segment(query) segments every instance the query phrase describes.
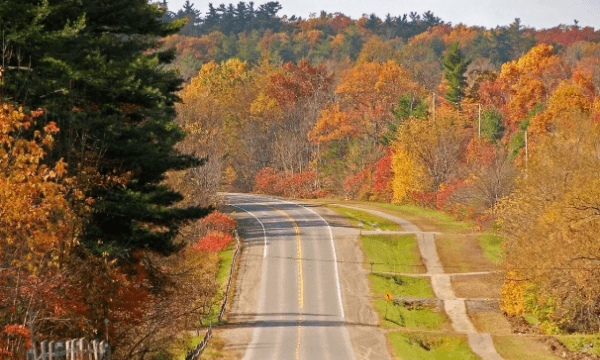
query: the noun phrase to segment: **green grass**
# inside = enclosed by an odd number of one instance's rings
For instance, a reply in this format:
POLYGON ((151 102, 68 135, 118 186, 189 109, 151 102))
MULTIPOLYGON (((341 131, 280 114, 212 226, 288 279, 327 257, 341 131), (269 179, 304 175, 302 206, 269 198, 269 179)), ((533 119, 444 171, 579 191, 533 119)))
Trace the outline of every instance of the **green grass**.
POLYGON ((358 226, 359 221, 363 223, 362 229, 367 231, 379 229, 384 230, 397 231, 401 231, 402 227, 398 224, 389 220, 376 216, 364 211, 342 207, 341 206, 329 205, 328 207, 335 210, 348 219, 352 222, 355 227, 359 227, 358 226))
POLYGON ((592 335, 574 335, 556 336, 560 342, 564 344, 570 351, 581 351, 594 354, 596 355, 600 355, 600 334, 594 334, 592 335), (590 344, 592 346, 590 349, 590 344))
POLYGON ((177 339, 171 343, 170 348, 170 352, 175 359, 181 360, 185 360, 187 353, 201 342, 204 336, 204 333, 202 333, 198 336, 189 334, 190 333, 184 333, 177 337, 177 339))
POLYGON ((218 313, 220 309, 229 274, 229 269, 231 265, 234 249, 235 251, 235 244, 230 245, 224 250, 219 253, 220 260, 219 267, 216 278, 218 285, 217 291, 211 300, 212 304, 209 314, 202 320, 202 326, 218 325, 218 313))
POLYGON ((362 202, 360 203, 387 213, 393 215, 405 218, 421 228, 424 231, 455 232, 459 232, 468 230, 472 227, 467 223, 456 220, 451 216, 442 212, 436 210, 424 208, 410 204, 398 205, 387 203, 362 202))
POLYGON ((484 257, 491 261, 495 264, 499 264, 502 260, 504 253, 503 249, 502 244, 503 239, 495 234, 489 233, 479 234, 478 239, 479 243, 483 251, 484 257))
POLYGON ((382 296, 385 292, 389 292, 396 296, 423 298, 436 298, 430 284, 429 278, 422 278, 374 273, 368 275, 373 293, 382 296))
MULTIPOLYGON (((388 303, 382 299, 374 299, 374 305, 382 320, 381 326, 386 327, 401 327, 431 329, 441 329, 447 322, 446 316, 434 306, 410 306, 406 305, 401 302, 392 301, 388 303)), ((369 274, 368 277, 370 281, 372 290, 375 294, 381 296, 386 292, 390 292, 395 296, 399 296, 421 298, 435 298, 428 278, 420 278, 382 274, 369 274)))
POLYGON ((406 235, 381 235, 362 235, 361 239, 365 255, 366 267, 370 269, 370 263, 373 262, 373 271, 379 271, 405 273, 424 273, 426 270, 420 259, 420 255, 415 235, 410 234, 406 235))
POLYGON ((383 299, 376 299, 374 302, 375 308, 380 315, 381 319, 381 326, 387 328, 395 328, 399 327, 415 329, 440 330, 444 328, 447 323, 447 319, 444 313, 438 309, 434 304, 428 305, 408 305, 401 301, 392 301, 388 302, 383 299))
POLYGON ((470 349, 466 336, 456 335, 443 335, 413 332, 391 332, 387 334, 396 356, 403 359, 420 360, 449 360, 453 359, 470 360, 475 360, 480 359, 470 349))

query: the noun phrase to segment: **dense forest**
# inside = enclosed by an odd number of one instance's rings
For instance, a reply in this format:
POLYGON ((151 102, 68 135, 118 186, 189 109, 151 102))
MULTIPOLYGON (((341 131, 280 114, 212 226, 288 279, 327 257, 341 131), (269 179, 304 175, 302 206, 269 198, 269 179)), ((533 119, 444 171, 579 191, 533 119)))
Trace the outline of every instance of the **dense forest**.
POLYGON ((429 12, 352 19, 342 14, 316 13, 308 18, 278 16, 279 2, 210 5, 204 16, 189 1, 177 12, 168 11, 165 3, 149 4, 146 0, 92 1, 8 1, 0 8, 1 52, 0 83, 0 359, 11 359, 27 350, 31 339, 109 338, 116 359, 169 359, 171 339, 206 316, 214 290, 218 255, 201 238, 231 241, 232 219, 213 211, 219 190, 252 191, 297 198, 338 197, 396 203, 409 202, 445 211, 482 227, 495 225, 505 234, 505 311, 511 314, 529 313, 537 316, 548 332, 599 331, 600 302, 597 235, 599 231, 600 32, 574 24, 541 30, 523 27, 518 18, 510 25, 488 29, 449 23, 429 12))
POLYGON ((490 29, 447 23, 432 13, 352 19, 344 15, 321 12, 306 19, 277 17, 278 3, 267 3, 254 10, 253 4, 211 6, 204 17, 189 5, 171 18, 194 17, 179 33, 163 39, 163 48, 175 48, 174 68, 189 82, 184 88, 176 120, 188 135, 182 144, 197 151, 196 156, 213 158, 211 171, 197 170, 225 190, 251 191, 297 198, 336 197, 385 202, 412 203, 445 211, 478 227, 496 227, 505 237, 503 309, 509 314, 532 313, 548 332, 597 332, 600 328, 600 302, 597 236, 600 225, 598 198, 600 95, 600 32, 574 24, 539 30, 522 26, 518 18, 511 24, 490 29))

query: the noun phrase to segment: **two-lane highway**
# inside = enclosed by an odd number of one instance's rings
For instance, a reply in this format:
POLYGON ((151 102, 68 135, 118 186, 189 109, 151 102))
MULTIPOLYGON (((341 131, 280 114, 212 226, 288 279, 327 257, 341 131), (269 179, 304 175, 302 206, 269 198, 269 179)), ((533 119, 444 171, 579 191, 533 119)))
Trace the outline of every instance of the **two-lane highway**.
POLYGON ((262 232, 263 257, 261 283, 252 339, 246 350, 244 359, 355 359, 345 323, 335 247, 330 227, 324 219, 310 208, 282 200, 261 196, 242 194, 229 194, 230 205, 242 216, 250 216, 253 221, 258 223, 262 232))

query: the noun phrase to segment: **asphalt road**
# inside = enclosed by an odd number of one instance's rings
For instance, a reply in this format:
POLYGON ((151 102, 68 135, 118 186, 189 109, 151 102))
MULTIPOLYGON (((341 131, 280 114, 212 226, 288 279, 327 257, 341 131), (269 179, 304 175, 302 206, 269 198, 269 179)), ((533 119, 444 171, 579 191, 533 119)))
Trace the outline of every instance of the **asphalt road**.
POLYGON ((244 359, 355 359, 345 321, 333 235, 326 221, 310 208, 282 200, 261 196, 242 194, 229 194, 230 205, 242 216, 252 219, 253 227, 245 232, 249 245, 263 247, 262 271, 258 307, 254 316, 252 341, 247 347, 244 359))

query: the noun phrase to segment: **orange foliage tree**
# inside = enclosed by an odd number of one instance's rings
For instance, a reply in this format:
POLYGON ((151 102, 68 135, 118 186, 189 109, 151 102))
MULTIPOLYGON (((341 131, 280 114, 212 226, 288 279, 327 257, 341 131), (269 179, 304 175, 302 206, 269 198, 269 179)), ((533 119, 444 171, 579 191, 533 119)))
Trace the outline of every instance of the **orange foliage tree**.
POLYGON ((515 129, 517 124, 521 122, 532 109, 539 103, 545 104, 550 95, 560 82, 568 76, 569 69, 561 60, 558 56, 553 54, 553 47, 545 44, 540 44, 531 49, 529 52, 517 60, 506 63, 502 66, 502 70, 498 79, 502 84, 502 89, 510 94, 510 99, 508 103, 508 107, 509 113, 507 117, 510 121, 509 126, 511 130, 515 129))
POLYGON ((53 165, 45 164, 46 152, 54 143, 53 135, 60 130, 52 123, 37 131, 35 119, 43 113, 39 110, 27 115, 23 109, 1 100, 0 110, 0 311, 3 315, 0 320, 0 358, 20 358, 29 344, 29 330, 26 324, 36 322, 40 324, 53 317, 69 317, 74 315, 81 320, 87 308, 83 301, 83 294, 75 287, 61 268, 65 263, 65 256, 76 243, 76 235, 79 230, 76 215, 67 198, 68 190, 74 190, 71 196, 83 198, 82 194, 69 186, 71 179, 65 178, 67 166, 61 159, 53 165))

